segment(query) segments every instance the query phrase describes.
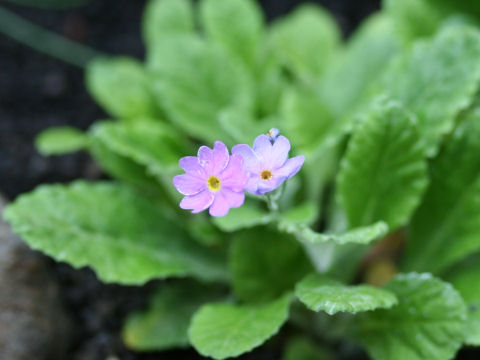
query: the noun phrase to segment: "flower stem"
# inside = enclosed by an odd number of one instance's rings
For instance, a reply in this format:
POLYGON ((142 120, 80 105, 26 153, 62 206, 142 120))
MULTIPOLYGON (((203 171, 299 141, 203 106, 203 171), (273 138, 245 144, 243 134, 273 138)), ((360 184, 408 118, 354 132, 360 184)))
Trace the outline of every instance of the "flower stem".
POLYGON ((266 201, 269 209, 272 213, 276 213, 279 212, 279 206, 278 202, 283 194, 285 186, 285 183, 283 183, 280 188, 273 192, 267 193, 265 196, 266 201))
POLYGON ((266 200, 268 208, 270 211, 270 212, 274 213, 278 212, 279 208, 278 204, 275 197, 273 195, 269 194, 266 195, 266 200))

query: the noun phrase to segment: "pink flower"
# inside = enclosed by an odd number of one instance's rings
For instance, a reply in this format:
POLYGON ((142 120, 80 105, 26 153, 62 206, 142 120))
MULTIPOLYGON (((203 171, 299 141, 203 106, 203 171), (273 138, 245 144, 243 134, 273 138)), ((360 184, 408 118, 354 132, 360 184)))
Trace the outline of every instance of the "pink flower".
POLYGON ((287 138, 283 136, 279 136, 275 138, 264 135, 259 135, 254 142, 253 149, 249 146, 245 144, 236 145, 232 149, 233 154, 242 156, 245 164, 244 168, 249 173, 249 180, 244 189, 252 194, 261 195, 273 190, 280 186, 285 180, 295 175, 301 168, 305 160, 304 156, 298 156, 288 159, 288 154, 290 150, 290 144, 287 138))
POLYGON ((223 216, 227 214, 230 208, 235 208, 239 207, 243 204, 245 196, 243 191, 248 178, 247 174, 243 169, 243 158, 239 155, 234 155, 230 156, 226 144, 216 140, 213 150, 206 146, 201 146, 198 152, 198 157, 192 156, 188 156, 180 159, 179 163, 186 173, 174 177, 173 183, 177 190, 185 196, 180 203, 181 209, 191 209, 194 214, 208 209, 211 216, 223 216))

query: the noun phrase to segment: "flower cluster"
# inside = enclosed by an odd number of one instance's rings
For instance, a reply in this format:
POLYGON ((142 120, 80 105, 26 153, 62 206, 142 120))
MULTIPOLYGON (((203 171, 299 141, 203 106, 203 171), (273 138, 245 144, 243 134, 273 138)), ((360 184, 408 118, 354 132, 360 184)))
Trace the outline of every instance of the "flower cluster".
POLYGON ((276 189, 287 179, 295 175, 301 168, 305 160, 304 156, 297 156, 289 159, 290 143, 286 137, 280 136, 278 129, 273 129, 266 135, 261 135, 256 138, 252 148, 245 144, 234 145, 231 156, 224 142, 216 141, 212 149, 206 146, 201 146, 198 152, 198 156, 188 156, 180 159, 179 163, 185 172, 185 174, 174 176, 173 183, 177 190, 185 196, 180 203, 181 209, 189 209, 196 213, 209 209, 210 215, 219 217, 227 214, 230 208, 237 208, 243 204, 245 197, 244 191, 257 195, 262 195, 276 189))

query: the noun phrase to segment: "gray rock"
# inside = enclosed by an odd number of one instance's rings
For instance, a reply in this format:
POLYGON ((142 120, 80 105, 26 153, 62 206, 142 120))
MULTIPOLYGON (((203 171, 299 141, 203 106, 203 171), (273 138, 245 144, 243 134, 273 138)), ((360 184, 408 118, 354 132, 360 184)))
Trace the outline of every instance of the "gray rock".
MULTIPOLYGON (((59 288, 46 263, 45 258, 30 249, 15 236, 11 233, 9 225, 2 220, 2 216, 0 216, 0 359, 11 360, 58 360, 63 359, 69 343, 70 323, 63 310, 59 297, 59 288)), ((0 215, 1 215, 6 202, 0 195, 0 215)))

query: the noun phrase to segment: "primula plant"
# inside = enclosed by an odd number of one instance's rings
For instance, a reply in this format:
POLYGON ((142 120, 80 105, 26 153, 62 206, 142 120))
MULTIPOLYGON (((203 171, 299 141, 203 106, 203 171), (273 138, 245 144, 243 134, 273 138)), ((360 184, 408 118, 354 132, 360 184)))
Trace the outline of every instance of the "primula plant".
POLYGON ((451 360, 462 346, 480 346, 480 26, 480 7, 477 1, 419 0, 386 0, 381 11, 367 19, 347 41, 343 41, 335 21, 320 7, 307 4, 267 26, 254 0, 151 0, 144 13, 143 32, 146 49, 146 63, 127 57, 99 58, 89 64, 85 80, 90 93, 113 119, 96 122, 86 133, 70 128, 48 129, 36 140, 40 153, 51 155, 86 149, 113 180, 42 186, 9 205, 4 214, 15 232, 33 248, 75 267, 91 267, 103 282, 138 286, 154 279, 161 279, 147 309, 140 309, 126 318, 122 336, 127 346, 138 351, 156 351, 192 346, 202 355, 216 359, 234 358, 265 344, 284 360, 353 358, 364 350, 375 360, 451 360))

